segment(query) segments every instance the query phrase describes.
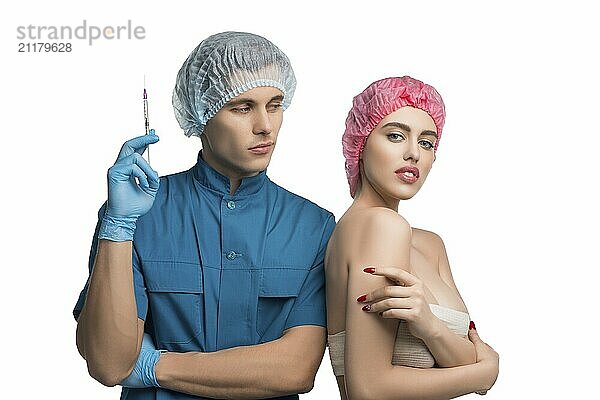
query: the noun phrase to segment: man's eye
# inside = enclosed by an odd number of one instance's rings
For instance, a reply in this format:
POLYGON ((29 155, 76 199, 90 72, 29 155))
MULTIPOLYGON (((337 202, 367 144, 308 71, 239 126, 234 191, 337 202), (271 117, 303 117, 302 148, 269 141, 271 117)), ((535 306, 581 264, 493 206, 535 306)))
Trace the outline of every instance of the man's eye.
POLYGON ((280 103, 275 103, 277 104, 272 104, 269 106, 269 110, 272 111, 276 111, 282 108, 282 104, 280 103))
POLYGON ((237 107, 233 109, 236 112, 243 113, 247 113, 251 111, 250 107, 237 107))
POLYGON ((425 148, 429 150, 434 148, 434 144, 427 140, 421 140, 419 143, 425 148))

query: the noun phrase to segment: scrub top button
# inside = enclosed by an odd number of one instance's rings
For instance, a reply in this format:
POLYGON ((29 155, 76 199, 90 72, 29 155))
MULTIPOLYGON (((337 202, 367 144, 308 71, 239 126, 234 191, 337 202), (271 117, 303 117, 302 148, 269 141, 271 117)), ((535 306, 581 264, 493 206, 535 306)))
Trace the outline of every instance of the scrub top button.
POLYGON ((230 260, 234 260, 236 258, 237 254, 236 255, 235 251, 231 251, 227 253, 226 258, 230 260))
POLYGON ((235 209, 236 205, 234 201, 228 201, 227 203, 227 207, 231 210, 235 209))

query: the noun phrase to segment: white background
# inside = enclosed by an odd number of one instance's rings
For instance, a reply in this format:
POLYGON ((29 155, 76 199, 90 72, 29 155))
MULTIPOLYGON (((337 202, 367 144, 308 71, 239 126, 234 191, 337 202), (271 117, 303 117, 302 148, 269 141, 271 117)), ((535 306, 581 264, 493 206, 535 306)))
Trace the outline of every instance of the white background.
MULTIPOLYGON (((501 355, 500 376, 487 399, 596 397, 598 349, 594 325, 598 291, 597 228, 598 135, 598 14, 582 2, 509 3, 403 1, 344 3, 231 1, 217 2, 95 2, 22 1, 1 12, 1 175, 1 293, 2 398, 117 399, 120 389, 104 387, 87 375, 86 367, 75 346, 75 323, 71 311, 87 276, 87 258, 98 207, 106 198, 106 172, 124 141, 143 132, 141 92, 144 72, 150 96, 150 122, 162 140, 152 148, 152 166, 162 175, 187 169, 194 164, 200 141, 183 135, 174 118, 170 99, 176 73, 191 50, 206 36, 224 30, 248 31, 268 37, 290 57, 298 79, 297 93, 286 117, 268 174, 274 181, 341 216, 350 203, 344 172, 340 140, 352 97, 377 78, 407 74, 434 85, 446 100, 447 118, 435 164, 423 189, 411 200, 400 204, 400 211, 413 226, 435 231, 444 238, 455 279, 480 333, 501 355), (140 25, 147 31, 145 40, 98 40, 92 45, 74 39, 72 53, 18 53, 17 25, 78 26, 85 20, 95 26, 140 25)), ((335 399, 338 394, 327 354, 312 392, 302 399, 335 399)))

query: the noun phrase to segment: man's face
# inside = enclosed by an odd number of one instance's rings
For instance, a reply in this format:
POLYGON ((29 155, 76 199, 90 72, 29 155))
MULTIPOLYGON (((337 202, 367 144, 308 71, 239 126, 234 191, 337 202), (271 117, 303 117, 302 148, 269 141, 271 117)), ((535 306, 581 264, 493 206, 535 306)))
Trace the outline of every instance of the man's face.
POLYGON ((273 87, 257 87, 245 92, 226 103, 206 125, 201 137, 203 145, 202 153, 203 159, 220 173, 231 178, 241 178, 255 175, 266 169, 269 164, 272 154, 283 119, 283 94, 280 90, 273 87))

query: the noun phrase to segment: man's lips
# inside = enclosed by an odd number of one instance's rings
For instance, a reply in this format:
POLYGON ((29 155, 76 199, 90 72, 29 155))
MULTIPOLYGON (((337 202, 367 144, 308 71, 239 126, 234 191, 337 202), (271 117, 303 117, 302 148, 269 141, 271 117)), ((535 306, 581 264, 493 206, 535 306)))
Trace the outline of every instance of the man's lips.
POLYGON ((418 168, 414 167, 406 166, 395 171, 396 175, 402 180, 407 183, 413 183, 417 181, 419 177, 419 172, 418 168))
POLYGON ((247 149, 249 150, 261 148, 268 147, 273 145, 273 142, 271 141, 269 142, 267 142, 259 144, 249 148, 247 149))

